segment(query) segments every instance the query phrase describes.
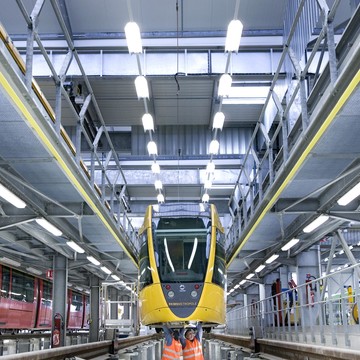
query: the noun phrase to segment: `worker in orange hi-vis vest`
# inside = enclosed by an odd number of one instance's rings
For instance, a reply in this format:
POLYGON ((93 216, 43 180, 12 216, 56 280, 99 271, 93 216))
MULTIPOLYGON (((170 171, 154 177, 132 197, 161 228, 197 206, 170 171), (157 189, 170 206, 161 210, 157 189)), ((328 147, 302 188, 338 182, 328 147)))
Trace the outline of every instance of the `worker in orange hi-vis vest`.
POLYGON ((194 328, 192 327, 183 329, 180 333, 180 340, 182 345, 183 351, 183 360, 204 360, 202 349, 202 336, 203 332, 201 323, 197 323, 199 324, 194 328))
POLYGON ((162 356, 162 360, 175 360, 182 359, 182 345, 179 340, 179 334, 178 330, 173 330, 166 326, 163 326, 163 330, 165 335, 165 342, 162 356))

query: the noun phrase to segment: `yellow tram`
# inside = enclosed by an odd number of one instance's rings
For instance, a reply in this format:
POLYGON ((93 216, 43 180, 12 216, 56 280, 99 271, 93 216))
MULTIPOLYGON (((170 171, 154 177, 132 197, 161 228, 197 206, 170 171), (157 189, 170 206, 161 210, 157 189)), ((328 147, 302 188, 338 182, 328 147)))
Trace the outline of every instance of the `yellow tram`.
POLYGON ((201 321, 205 326, 209 327, 225 323, 225 314, 226 296, 225 241, 224 230, 220 222, 216 208, 213 204, 193 203, 171 203, 167 204, 150 205, 147 209, 143 224, 139 232, 141 241, 140 258, 139 290, 140 320, 143 325, 159 326, 164 323, 169 323, 173 326, 182 326, 187 323, 201 321))

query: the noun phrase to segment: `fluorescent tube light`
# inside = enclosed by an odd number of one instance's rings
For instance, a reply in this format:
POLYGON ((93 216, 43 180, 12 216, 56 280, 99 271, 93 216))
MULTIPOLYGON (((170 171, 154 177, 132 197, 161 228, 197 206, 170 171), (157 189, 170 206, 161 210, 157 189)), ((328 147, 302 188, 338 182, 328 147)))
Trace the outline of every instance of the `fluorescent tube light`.
POLYGON ((101 268, 102 271, 109 275, 110 273, 111 275, 111 269, 110 271, 107 267, 103 266, 101 268))
POLYGON ((244 285, 242 284, 246 283, 246 280, 244 279, 240 281, 239 284, 240 285, 244 285))
POLYGON ((276 260, 279 256, 278 254, 273 254, 272 256, 268 258, 265 262, 268 264, 269 264, 276 260))
POLYGON ((246 278, 247 279, 253 278, 252 277, 256 274, 253 273, 251 273, 247 275, 246 278))
POLYGON ((255 270, 255 272, 261 272, 266 266, 262 264, 263 265, 258 266, 255 270))
POLYGON ((112 278, 117 281, 120 281, 120 278, 116 275, 114 274, 110 276, 112 277, 112 278))
POLYGON ((1 197, 10 203, 14 206, 18 208, 24 208, 26 207, 26 203, 1 184, 0 185, 0 197, 1 197))
POLYGON ((230 75, 226 73, 221 76, 219 81, 218 96, 219 97, 228 97, 229 95, 232 82, 232 79, 230 75))
POLYGON ((27 271, 32 273, 36 275, 41 275, 42 273, 42 271, 34 268, 32 267, 27 267, 26 269, 27 271))
POLYGON ((360 195, 360 183, 359 183, 355 186, 344 195, 337 201, 338 204, 342 206, 346 206, 348 204, 353 200, 360 195))
POLYGON ((329 216, 323 215, 321 215, 317 218, 303 229, 303 232, 308 233, 312 232, 314 230, 324 223, 329 219, 329 216))
POLYGON ((21 263, 15 260, 5 257, 1 257, 0 260, 2 262, 6 264, 18 267, 22 266, 21 265, 21 263))
POLYGON ((85 251, 85 250, 73 241, 70 241, 66 242, 67 245, 72 248, 75 252, 80 253, 84 253, 85 251))
POLYGON ((88 261, 89 261, 95 265, 98 266, 100 265, 100 262, 92 256, 87 256, 88 261))
POLYGON ((281 248, 282 251, 286 251, 293 247, 295 245, 299 242, 299 239, 295 238, 294 238, 291 240, 281 248))
POLYGON ((43 218, 38 218, 40 219, 36 219, 35 221, 46 230, 53 234, 53 235, 57 236, 61 236, 62 234, 61 230, 60 230, 53 225, 45 219, 43 218))
POLYGON ((140 31, 139 26, 134 22, 128 22, 125 27, 124 29, 128 47, 129 53, 142 53, 142 47, 140 31))
POLYGON ((135 85, 136 91, 138 98, 149 98, 149 93, 147 81, 145 77, 145 76, 140 75, 136 77, 135 81, 135 85))
POLYGON ((152 115, 148 113, 147 113, 142 116, 142 123, 145 131, 151 130, 154 131, 154 123, 152 115))
POLYGON ((228 52, 238 52, 239 47, 243 28, 243 26, 240 20, 232 20, 229 24, 227 29, 227 33, 225 45, 225 51, 228 52))

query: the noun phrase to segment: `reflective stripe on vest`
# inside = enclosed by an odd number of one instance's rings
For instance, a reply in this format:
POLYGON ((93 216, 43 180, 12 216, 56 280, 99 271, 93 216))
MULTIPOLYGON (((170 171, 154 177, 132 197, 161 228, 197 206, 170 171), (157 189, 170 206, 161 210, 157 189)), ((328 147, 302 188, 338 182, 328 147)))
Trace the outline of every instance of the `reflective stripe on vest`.
POLYGON ((171 345, 169 346, 165 344, 164 347, 163 351, 162 360, 176 359, 177 360, 181 358, 182 347, 180 342, 175 340, 173 340, 171 345))
POLYGON ((186 344, 184 349, 183 350, 183 359, 190 360, 202 360, 204 359, 202 351, 202 346, 200 342, 199 342, 197 338, 196 338, 192 341, 190 341, 186 339, 186 344))

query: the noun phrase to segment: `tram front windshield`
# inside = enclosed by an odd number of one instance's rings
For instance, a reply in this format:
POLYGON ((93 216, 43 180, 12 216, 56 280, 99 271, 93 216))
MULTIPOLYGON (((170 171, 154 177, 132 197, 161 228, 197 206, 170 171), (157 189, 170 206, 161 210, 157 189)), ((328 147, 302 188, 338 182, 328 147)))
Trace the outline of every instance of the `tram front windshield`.
POLYGON ((210 245, 211 233, 210 235, 211 226, 208 219, 190 218, 162 218, 159 222, 154 233, 154 248, 156 261, 161 282, 200 282, 204 281, 208 261, 210 245))

